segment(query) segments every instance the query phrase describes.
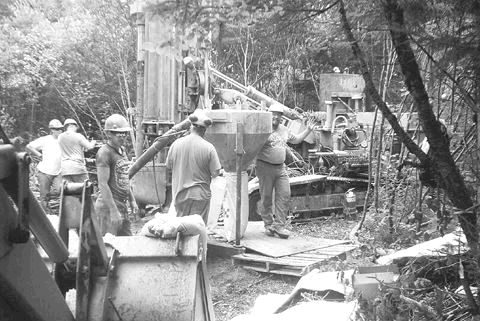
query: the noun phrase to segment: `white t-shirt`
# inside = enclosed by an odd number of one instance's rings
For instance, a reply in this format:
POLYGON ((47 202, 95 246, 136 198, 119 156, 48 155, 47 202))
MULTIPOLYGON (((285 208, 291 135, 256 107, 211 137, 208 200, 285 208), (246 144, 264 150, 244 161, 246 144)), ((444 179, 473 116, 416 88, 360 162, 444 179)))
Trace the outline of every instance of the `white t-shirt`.
POLYGON ((57 140, 52 135, 48 135, 39 138, 31 142, 30 146, 42 152, 42 159, 36 168, 41 172, 50 175, 59 175, 61 170, 61 152, 60 147, 57 140))

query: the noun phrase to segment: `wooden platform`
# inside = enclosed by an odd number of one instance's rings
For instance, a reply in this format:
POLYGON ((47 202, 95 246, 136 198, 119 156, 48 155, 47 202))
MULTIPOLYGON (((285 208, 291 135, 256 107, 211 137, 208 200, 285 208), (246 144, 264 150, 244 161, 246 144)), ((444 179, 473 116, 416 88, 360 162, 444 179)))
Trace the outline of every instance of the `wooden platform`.
POLYGON ((296 234, 292 234, 288 239, 283 239, 276 237, 266 236, 263 222, 249 222, 244 236, 241 240, 241 245, 243 246, 252 252, 258 253, 270 257, 283 257, 327 247, 337 244, 350 243, 346 240, 335 240, 296 234))
POLYGON ((277 274, 296 276, 300 277, 306 274, 312 270, 320 266, 330 259, 337 257, 345 259, 348 252, 352 251, 357 246, 350 244, 333 244, 330 246, 304 252, 276 258, 254 253, 245 253, 232 256, 234 264, 238 265, 246 269, 262 272, 277 274))

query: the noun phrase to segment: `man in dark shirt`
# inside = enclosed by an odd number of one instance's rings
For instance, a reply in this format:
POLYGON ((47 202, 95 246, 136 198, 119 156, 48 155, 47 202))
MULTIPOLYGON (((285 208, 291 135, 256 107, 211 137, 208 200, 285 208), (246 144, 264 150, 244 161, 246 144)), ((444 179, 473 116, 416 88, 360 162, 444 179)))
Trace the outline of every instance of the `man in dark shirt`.
POLYGON ((108 136, 108 140, 106 144, 99 149, 96 155, 96 161, 99 195, 95 205, 95 210, 99 218, 102 234, 110 233, 114 235, 127 236, 132 234, 128 214, 127 201, 129 202, 133 213, 138 212, 138 208, 130 188, 128 174, 129 161, 125 153, 124 145, 130 130, 131 130, 127 120, 122 116, 118 114, 113 114, 105 120, 105 130, 108 136))
POLYGON ((287 149, 287 143, 298 144, 313 130, 314 123, 314 119, 308 119, 306 129, 302 132, 298 134, 294 134, 285 126, 281 122, 284 111, 282 106, 278 104, 274 104, 268 108, 272 115, 272 132, 264 145, 257 155, 256 169, 256 173, 259 180, 259 187, 261 198, 261 216, 264 222, 266 235, 271 236, 277 235, 281 238, 288 238, 291 234, 285 227, 288 211, 288 205, 291 195, 289 179, 287 174, 285 162, 287 149), (273 205, 273 193, 275 190, 275 204, 273 205), (273 213, 273 206, 275 207, 275 216, 273 213))

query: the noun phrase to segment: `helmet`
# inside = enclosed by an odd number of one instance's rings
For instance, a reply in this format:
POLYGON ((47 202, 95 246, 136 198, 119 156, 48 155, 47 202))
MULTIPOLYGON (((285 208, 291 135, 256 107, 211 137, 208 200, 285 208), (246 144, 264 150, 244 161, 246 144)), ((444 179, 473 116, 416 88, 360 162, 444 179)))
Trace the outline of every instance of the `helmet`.
POLYGON ((77 126, 78 126, 77 122, 73 119, 69 118, 65 120, 64 123, 65 128, 68 125, 73 124, 77 126))
POLYGON ((119 114, 113 114, 107 118, 105 122, 104 130, 106 131, 119 132, 123 132, 130 131, 131 129, 128 122, 126 118, 119 114))
POLYGON ((268 111, 272 112, 276 112, 283 113, 284 111, 284 109, 282 105, 278 103, 275 103, 271 105, 268 109, 268 111))
POLYGON ((58 119, 52 119, 49 123, 49 128, 52 129, 63 129, 64 126, 62 124, 58 119))
POLYGON ((211 118, 210 118, 205 114, 203 110, 199 109, 196 109, 189 117, 190 122, 195 125, 200 126, 207 128, 212 125, 213 122, 211 118))

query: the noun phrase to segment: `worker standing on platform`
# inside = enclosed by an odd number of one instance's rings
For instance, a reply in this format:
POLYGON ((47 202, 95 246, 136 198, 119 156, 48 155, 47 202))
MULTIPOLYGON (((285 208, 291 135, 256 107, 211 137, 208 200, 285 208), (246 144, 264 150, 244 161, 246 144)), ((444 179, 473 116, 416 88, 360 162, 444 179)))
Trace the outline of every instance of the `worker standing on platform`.
POLYGON ((99 193, 95 206, 95 211, 99 218, 102 234, 110 233, 114 235, 125 236, 132 235, 128 211, 127 202, 129 202, 132 211, 135 216, 138 212, 138 207, 132 193, 129 182, 128 175, 128 169, 130 164, 124 148, 125 143, 131 129, 127 120, 121 115, 117 114, 113 114, 106 119, 104 128, 108 138, 107 143, 100 148, 96 155, 96 162, 99 193))
POLYGON ((58 141, 59 136, 63 130, 63 124, 57 119, 52 119, 49 123, 50 134, 46 136, 42 136, 27 144, 26 149, 32 158, 40 160, 37 166, 37 177, 39 185, 40 195, 40 202, 42 207, 47 214, 52 214, 49 204, 49 199, 52 197, 58 197, 61 185, 62 178, 61 173, 61 153, 58 141))
POLYGON ((265 233, 269 236, 273 236, 277 235, 281 238, 288 238, 291 234, 285 227, 288 210, 288 204, 291 195, 289 179, 287 174, 285 162, 287 150, 287 143, 297 144, 303 141, 313 129, 315 122, 312 118, 307 120, 307 127, 304 131, 297 135, 291 133, 289 129, 281 123, 283 112, 283 107, 279 104, 273 104, 268 109, 272 114, 272 132, 257 156, 256 167, 256 174, 259 180, 259 188, 261 199, 261 204, 260 213, 265 225, 265 233), (273 192, 275 189, 275 215, 273 215, 273 192))
POLYGON ((58 140, 61 151, 61 171, 63 179, 69 182, 77 182, 82 183, 89 178, 85 163, 84 152, 94 148, 96 143, 94 140, 88 141, 82 134, 77 133, 78 125, 74 119, 66 119, 64 123, 65 132, 58 136, 58 140))
POLYGON ((197 109, 189 118, 192 124, 190 134, 175 141, 170 148, 167 157, 166 164, 168 169, 172 171, 172 198, 178 216, 185 216, 193 214, 200 214, 206 225, 207 223, 211 196, 210 185, 211 179, 221 174, 221 166, 217 152, 213 145, 205 140, 204 136, 207 129, 212 124, 212 120, 201 110, 197 109))

